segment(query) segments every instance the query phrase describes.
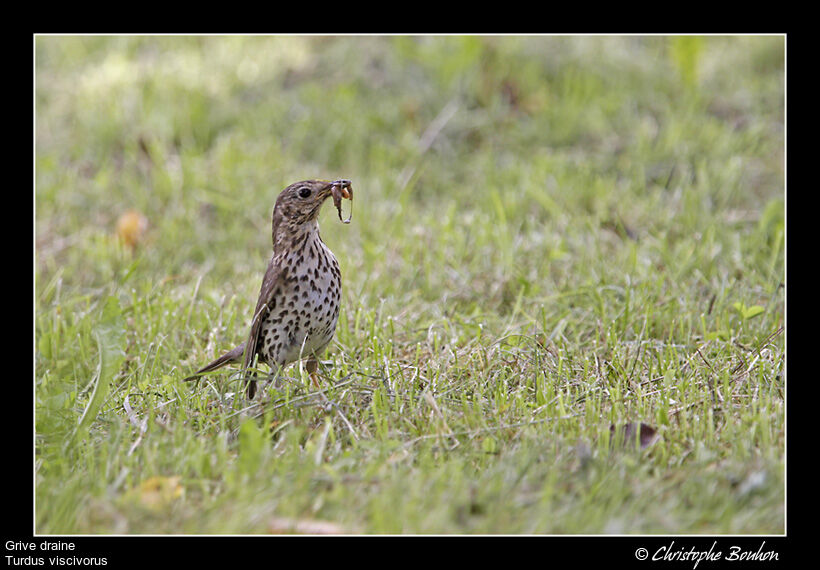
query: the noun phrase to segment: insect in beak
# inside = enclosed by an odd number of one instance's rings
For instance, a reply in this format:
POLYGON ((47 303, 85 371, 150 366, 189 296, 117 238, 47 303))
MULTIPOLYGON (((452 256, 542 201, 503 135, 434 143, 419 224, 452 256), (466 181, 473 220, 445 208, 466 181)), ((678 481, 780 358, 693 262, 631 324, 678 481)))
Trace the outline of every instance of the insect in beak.
POLYGON ((330 189, 334 204, 337 210, 339 217, 342 223, 349 224, 352 219, 352 205, 350 213, 347 219, 343 219, 341 209, 342 198, 350 200, 352 204, 353 194, 352 184, 350 180, 341 179, 330 183, 330 189))

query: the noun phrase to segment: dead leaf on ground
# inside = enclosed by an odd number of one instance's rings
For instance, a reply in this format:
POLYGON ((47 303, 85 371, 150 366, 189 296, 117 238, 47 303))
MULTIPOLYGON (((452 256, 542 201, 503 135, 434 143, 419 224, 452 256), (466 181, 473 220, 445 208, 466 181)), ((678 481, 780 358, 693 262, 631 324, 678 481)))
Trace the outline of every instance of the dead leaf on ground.
POLYGON ((121 242, 131 249, 135 248, 137 244, 141 241, 148 227, 148 220, 143 214, 136 210, 132 209, 124 213, 118 218, 116 226, 116 235, 121 242))
POLYGON ((167 506, 181 497, 184 493, 184 489, 180 483, 182 477, 178 476, 167 477, 159 476, 154 476, 144 481, 126 493, 123 498, 127 501, 137 503, 151 510, 159 510, 167 506))
POLYGON ((296 519, 284 517, 274 517, 268 521, 268 532, 275 534, 347 534, 355 531, 343 527, 334 522, 321 520, 307 519, 296 519))
POLYGON ((611 425, 610 428, 611 437, 610 441, 622 441, 624 445, 628 445, 633 444, 637 440, 640 446, 640 449, 644 449, 655 443, 659 439, 659 435, 656 429, 642 422, 633 422, 619 426, 611 425))

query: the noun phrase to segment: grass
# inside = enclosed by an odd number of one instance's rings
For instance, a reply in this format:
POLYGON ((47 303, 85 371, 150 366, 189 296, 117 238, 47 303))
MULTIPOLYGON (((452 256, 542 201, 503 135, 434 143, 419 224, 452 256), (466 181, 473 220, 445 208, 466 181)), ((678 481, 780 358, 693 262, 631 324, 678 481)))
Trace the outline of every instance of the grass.
POLYGON ((784 37, 80 37, 38 36, 36 43, 35 420, 35 526, 37 533, 350 533, 747 534, 784 532, 785 403, 784 346, 784 37), (353 224, 341 225, 330 205, 321 212, 322 235, 339 259, 345 284, 339 326, 315 389, 296 365, 254 405, 233 396, 239 386, 229 370, 190 385, 180 379, 244 338, 270 248, 270 212, 278 191, 295 180, 316 177, 354 180, 353 224), (659 438, 650 446, 618 445, 609 428, 635 422, 652 425, 659 438))

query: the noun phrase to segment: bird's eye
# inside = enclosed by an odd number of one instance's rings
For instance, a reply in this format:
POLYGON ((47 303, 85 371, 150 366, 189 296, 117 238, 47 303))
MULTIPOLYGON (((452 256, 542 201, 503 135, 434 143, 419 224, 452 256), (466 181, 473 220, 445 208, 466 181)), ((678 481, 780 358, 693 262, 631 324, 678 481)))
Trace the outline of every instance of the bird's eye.
POLYGON ((303 198, 307 198, 309 197, 311 193, 311 189, 308 187, 303 187, 299 189, 299 196, 303 198))

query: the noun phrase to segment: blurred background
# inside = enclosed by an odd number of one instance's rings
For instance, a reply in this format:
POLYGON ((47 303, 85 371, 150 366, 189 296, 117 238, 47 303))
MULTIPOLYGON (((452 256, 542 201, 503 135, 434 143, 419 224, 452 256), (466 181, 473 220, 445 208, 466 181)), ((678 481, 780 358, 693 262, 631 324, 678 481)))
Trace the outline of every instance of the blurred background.
MULTIPOLYGON (((323 229, 343 258, 361 270, 371 256, 354 251, 364 247, 399 276, 408 266, 398 261, 395 239, 440 240, 433 248, 470 249, 476 234, 495 233, 498 240, 525 239, 539 256, 562 257, 570 245, 576 219, 628 234, 674 237, 675 232, 701 231, 720 212, 727 224, 758 220, 768 203, 783 198, 783 37, 170 37, 39 36, 36 40, 36 213, 37 265, 42 277, 60 268, 63 279, 89 286, 108 276, 103 268, 91 269, 81 251, 116 230, 118 218, 134 210, 134 234, 125 241, 148 240, 144 261, 170 274, 183 274, 208 259, 216 266, 257 272, 267 243, 270 211, 278 191, 291 182, 309 177, 353 179, 356 195, 353 226, 340 228, 323 214, 323 229), (703 192, 681 192, 691 183, 704 187, 703 192)), ((474 252, 501 263, 498 243, 487 252, 478 238, 474 252)))

